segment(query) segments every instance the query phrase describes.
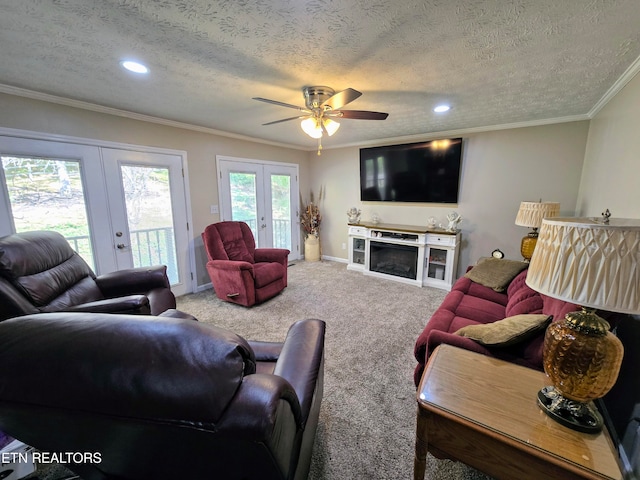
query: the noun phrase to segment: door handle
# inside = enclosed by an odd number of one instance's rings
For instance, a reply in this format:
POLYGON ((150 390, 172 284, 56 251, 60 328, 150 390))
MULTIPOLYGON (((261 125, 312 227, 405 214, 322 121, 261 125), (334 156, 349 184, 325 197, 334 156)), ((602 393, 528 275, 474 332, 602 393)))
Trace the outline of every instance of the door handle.
POLYGON ((120 243, 115 246, 119 249, 124 249, 128 246, 122 243, 120 243))
POLYGON ((261 226, 261 230, 262 229, 266 228, 266 224, 262 224, 261 226))

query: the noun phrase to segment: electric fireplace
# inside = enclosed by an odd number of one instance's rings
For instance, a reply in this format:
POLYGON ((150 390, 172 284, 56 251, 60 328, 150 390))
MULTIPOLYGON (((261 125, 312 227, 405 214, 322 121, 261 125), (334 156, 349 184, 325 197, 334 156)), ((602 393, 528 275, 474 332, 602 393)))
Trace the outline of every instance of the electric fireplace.
POLYGON ((375 272, 416 280, 418 269, 418 256, 419 248, 417 246, 371 241, 370 244, 370 259, 369 270, 375 272))

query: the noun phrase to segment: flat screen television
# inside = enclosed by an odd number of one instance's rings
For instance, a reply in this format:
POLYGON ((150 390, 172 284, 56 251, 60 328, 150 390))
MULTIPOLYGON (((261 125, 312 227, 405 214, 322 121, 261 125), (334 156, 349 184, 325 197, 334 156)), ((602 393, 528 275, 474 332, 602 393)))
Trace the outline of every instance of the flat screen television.
POLYGON ((457 203, 458 199, 462 156, 462 138, 457 138, 397 145, 364 148, 360 148, 360 188, 362 201, 444 203, 457 203))

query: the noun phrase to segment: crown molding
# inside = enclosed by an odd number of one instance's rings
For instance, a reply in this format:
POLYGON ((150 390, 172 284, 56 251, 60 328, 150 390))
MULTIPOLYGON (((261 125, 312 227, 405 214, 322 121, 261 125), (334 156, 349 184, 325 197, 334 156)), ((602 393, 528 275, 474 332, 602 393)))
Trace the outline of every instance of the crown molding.
POLYGON ((61 105, 110 115, 118 116, 134 120, 158 124, 166 126, 215 135, 246 141, 274 146, 300 150, 310 150, 309 148, 251 137, 244 135, 236 134, 196 125, 128 111, 86 102, 34 91, 4 84, 0 84, 0 93, 23 97, 27 98, 61 105))
POLYGON ((590 120, 588 114, 578 115, 513 123, 505 124, 491 125, 461 129, 431 132, 427 132, 419 134, 381 139, 366 143, 356 143, 346 144, 322 148, 328 150, 338 148, 355 147, 368 147, 377 146, 394 143, 407 143, 431 140, 446 137, 459 137, 471 134, 510 129, 541 126, 555 124, 590 120))
POLYGON ((589 118, 593 118, 616 94, 624 88, 624 86, 640 72, 640 55, 627 69, 592 108, 589 113, 589 118))
MULTIPOLYGON (((591 110, 588 114, 511 123, 433 132, 386 138, 363 143, 357 142, 323 147, 324 151, 352 147, 366 147, 394 143, 409 143, 415 141, 424 141, 436 138, 462 136, 477 133, 518 128, 531 127, 570 122, 589 120, 640 71, 640 56, 636 60, 591 110)), ((316 150, 316 147, 306 147, 261 139, 200 126, 114 108, 25 89, 4 84, 0 84, 0 92, 32 99, 115 116, 177 128, 279 147, 311 152, 316 150)))

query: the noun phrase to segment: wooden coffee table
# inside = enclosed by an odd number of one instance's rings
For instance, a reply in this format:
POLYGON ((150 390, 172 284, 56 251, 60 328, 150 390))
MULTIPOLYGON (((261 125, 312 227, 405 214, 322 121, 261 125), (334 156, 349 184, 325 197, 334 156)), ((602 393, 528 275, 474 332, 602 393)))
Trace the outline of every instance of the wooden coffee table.
POLYGON ((621 479, 622 475, 612 442, 606 429, 597 434, 584 434, 560 425, 545 414, 537 405, 537 390, 550 383, 544 373, 448 345, 441 345, 432 353, 419 386, 417 397, 418 405, 414 473, 414 480, 424 479, 427 450, 437 458, 449 458, 463 462, 495 478, 508 480, 571 479, 621 479))

